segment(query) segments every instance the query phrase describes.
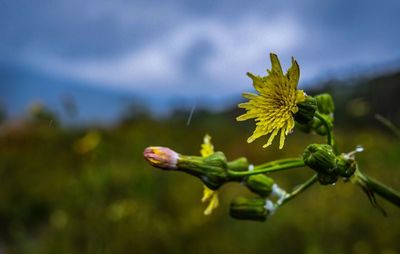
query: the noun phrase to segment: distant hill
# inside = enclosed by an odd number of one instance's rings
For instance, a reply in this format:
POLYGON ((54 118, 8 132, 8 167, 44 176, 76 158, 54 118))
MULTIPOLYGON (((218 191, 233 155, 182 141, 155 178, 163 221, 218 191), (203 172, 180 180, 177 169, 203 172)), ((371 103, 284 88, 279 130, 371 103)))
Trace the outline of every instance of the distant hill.
POLYGON ((135 104, 140 104, 140 100, 138 96, 117 91, 77 82, 77 81, 46 76, 41 73, 17 66, 3 66, 0 66, 0 102, 5 108, 8 117, 22 117, 32 103, 40 103, 51 109, 58 116, 64 121, 77 122, 95 122, 106 123, 112 121, 118 120, 121 114, 121 109, 129 105, 135 104))
POLYGON ((366 78, 360 78, 337 81, 333 80, 325 83, 319 87, 310 92, 310 94, 317 94, 323 92, 330 92, 334 97, 336 108, 336 119, 337 124, 347 125, 351 124, 355 125, 366 124, 373 125, 377 124, 375 117, 376 114, 380 114, 394 122, 400 123, 400 106, 399 102, 400 90, 400 71, 366 78))
MULTIPOLYGON (((235 105, 241 100, 240 95, 216 101, 204 99, 194 100, 179 98, 161 98, 151 93, 150 88, 148 94, 140 94, 133 92, 127 92, 103 88, 94 85, 52 76, 47 76, 39 72, 17 66, 0 65, 0 111, 5 111, 8 118, 23 117, 29 106, 36 101, 42 103, 58 116, 63 122, 75 124, 88 123, 102 123, 107 124, 117 121, 122 118, 127 119, 146 114, 150 111, 158 115, 173 112, 173 114, 188 117, 190 110, 194 108, 197 116, 210 114, 204 112, 203 108, 211 109, 220 111, 226 109, 224 113, 220 114, 232 117, 236 116, 240 113, 235 105)), ((400 108, 398 102, 398 96, 400 96, 400 71, 387 74, 380 74, 375 76, 328 81, 307 90, 310 95, 329 91, 334 96, 336 107, 336 124, 349 126, 363 124, 378 124, 373 115, 380 114, 395 122, 400 123, 400 108)))

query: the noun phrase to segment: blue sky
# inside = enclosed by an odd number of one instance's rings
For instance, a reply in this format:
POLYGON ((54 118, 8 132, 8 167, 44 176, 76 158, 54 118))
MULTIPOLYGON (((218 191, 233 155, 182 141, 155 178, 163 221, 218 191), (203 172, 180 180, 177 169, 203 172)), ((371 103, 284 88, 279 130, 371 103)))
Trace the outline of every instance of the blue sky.
POLYGON ((301 67, 301 86, 335 75, 340 75, 366 69, 399 67, 400 57, 399 1, 353 1, 349 0, 329 1, 314 0, 300 1, 235 1, 218 0, 192 1, 110 1, 46 0, 40 1, 0 0, 0 64, 10 64, 27 68, 49 76, 76 81, 85 85, 123 91, 134 94, 153 94, 163 98, 178 96, 186 98, 203 97, 222 97, 235 95, 250 89, 250 81, 244 74, 248 71, 261 75, 270 67, 268 52, 277 52, 285 69, 294 55, 301 67))

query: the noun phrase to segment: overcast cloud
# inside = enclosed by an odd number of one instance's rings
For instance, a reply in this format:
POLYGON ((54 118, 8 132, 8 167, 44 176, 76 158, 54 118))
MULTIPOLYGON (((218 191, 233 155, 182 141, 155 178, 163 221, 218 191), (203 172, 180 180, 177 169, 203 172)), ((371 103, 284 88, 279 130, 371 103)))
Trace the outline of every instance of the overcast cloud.
POLYGON ((165 96, 206 96, 210 94, 233 95, 249 89, 249 81, 245 75, 247 71, 262 75, 269 66, 268 52, 278 53, 284 67, 288 67, 291 55, 298 59, 301 69, 301 80, 304 85, 332 73, 348 73, 353 69, 397 62, 400 58, 399 1, 247 1, 93 1, 66 0, 62 1, 24 1, 0 0, 0 62, 25 66, 44 73, 93 85, 126 90, 133 93, 154 91, 165 96))

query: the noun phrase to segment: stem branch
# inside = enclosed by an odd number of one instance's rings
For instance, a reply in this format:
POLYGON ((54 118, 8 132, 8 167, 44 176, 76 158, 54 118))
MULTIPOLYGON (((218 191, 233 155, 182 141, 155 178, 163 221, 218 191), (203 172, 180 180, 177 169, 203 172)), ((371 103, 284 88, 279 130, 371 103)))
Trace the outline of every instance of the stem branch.
POLYGON ((362 187, 366 187, 383 198, 397 206, 400 207, 400 194, 399 192, 384 184, 370 177, 358 170, 356 172, 356 183, 360 185, 362 187))
POLYGON ((317 180, 317 174, 315 174, 309 179, 307 181, 296 188, 284 198, 279 202, 278 206, 281 206, 292 199, 305 190, 314 184, 317 180))
POLYGON ((288 169, 302 167, 305 165, 302 159, 298 159, 287 163, 281 164, 276 165, 263 168, 258 168, 251 171, 240 171, 236 172, 231 170, 228 170, 228 176, 234 178, 242 177, 247 176, 265 173, 280 171, 288 169))
POLYGON ((325 117, 318 112, 315 112, 315 117, 316 117, 320 120, 327 130, 327 143, 333 147, 334 146, 333 133, 332 127, 330 123, 325 119, 325 117))
POLYGON ((272 166, 280 165, 295 162, 297 162, 301 159, 299 158, 288 158, 284 159, 278 160, 268 162, 258 165, 254 166, 255 171, 256 170, 261 169, 272 166))

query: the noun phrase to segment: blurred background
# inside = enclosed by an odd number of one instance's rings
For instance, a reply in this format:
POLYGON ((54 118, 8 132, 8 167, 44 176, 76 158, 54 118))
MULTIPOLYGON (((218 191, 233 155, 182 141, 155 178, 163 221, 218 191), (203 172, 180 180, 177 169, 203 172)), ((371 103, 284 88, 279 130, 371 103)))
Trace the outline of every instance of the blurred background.
MULTIPOLYGON (((314 186, 285 206, 265 223, 232 220, 228 214, 230 200, 237 195, 252 195, 237 183, 222 187, 220 195, 221 206, 210 216, 203 216, 205 205, 200 202, 203 188, 201 182, 190 176, 172 172, 162 172, 150 167, 141 156, 144 148, 150 145, 168 146, 184 154, 198 154, 204 134, 209 133, 217 150, 222 150, 230 160, 245 155, 254 165, 269 160, 300 155, 309 142, 324 142, 322 137, 304 135, 297 131, 287 139, 285 149, 262 149, 263 140, 247 145, 246 140, 255 127, 252 121, 237 123, 234 118, 242 113, 236 106, 241 100, 241 92, 253 90, 247 71, 262 76, 270 66, 269 52, 277 53, 285 70, 289 66, 291 55, 298 60, 301 70, 300 88, 311 94, 330 92, 334 97, 336 105, 335 125, 337 142, 341 151, 351 151, 360 143, 366 150, 357 156, 360 166, 366 173, 400 190, 400 137, 376 118, 377 113, 400 127, 400 108, 397 103, 400 92, 400 3, 396 1, 227 1, 223 0, 189 1, 84 1, 70 0, 46 1, 0 0, 0 253, 343 253, 400 253, 400 209, 382 199, 377 199, 389 215, 385 217, 369 203, 364 193, 355 186, 341 182, 333 186, 314 186)), ((279 185, 289 189, 307 179, 313 173, 306 169, 274 174, 279 185)))

